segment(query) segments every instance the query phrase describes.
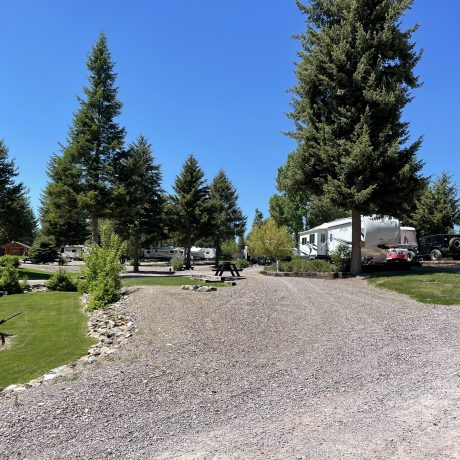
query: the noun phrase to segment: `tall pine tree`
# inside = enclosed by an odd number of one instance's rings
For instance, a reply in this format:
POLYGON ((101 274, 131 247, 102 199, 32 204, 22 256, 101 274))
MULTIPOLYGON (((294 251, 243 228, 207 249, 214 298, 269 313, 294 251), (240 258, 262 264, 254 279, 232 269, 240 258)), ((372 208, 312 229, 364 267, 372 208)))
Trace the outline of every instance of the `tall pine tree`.
MULTIPOLYGON (((63 177, 66 186, 65 174, 70 168, 74 168, 68 185, 73 186, 72 180, 77 179, 78 183, 74 189, 74 194, 69 197, 72 202, 76 199, 79 210, 84 212, 90 224, 92 242, 99 242, 98 220, 106 215, 112 201, 112 185, 114 178, 114 164, 123 154, 125 130, 118 125, 116 118, 120 115, 122 104, 117 98, 118 89, 115 85, 116 75, 105 35, 101 33, 88 58, 87 67, 89 71, 89 86, 83 89, 84 97, 78 97, 79 107, 73 118, 73 123, 69 131, 68 144, 63 148, 63 161, 52 160, 49 173, 52 185, 54 176, 63 177)), ((53 191, 53 187, 48 187, 43 198, 42 217, 43 221, 52 220, 47 214, 61 205, 52 201, 61 198, 53 191)))
POLYGON ((294 192, 307 191, 318 196, 324 196, 341 209, 352 209, 352 272, 359 273, 361 269, 361 215, 374 213, 397 216, 413 205, 415 193, 423 182, 420 173, 422 165, 415 156, 422 140, 409 144, 409 124, 401 120, 402 109, 411 101, 411 90, 420 86, 414 70, 420 56, 415 50, 411 38, 415 28, 401 30, 401 17, 412 4, 412 0, 311 0, 308 6, 298 1, 298 6, 307 19, 307 30, 297 37, 302 45, 296 70, 297 83, 293 90, 293 110, 290 116, 295 124, 295 130, 289 134, 297 141, 298 147, 289 157, 284 171, 286 187, 294 192))
POLYGON ((116 164, 116 187, 114 191, 114 207, 112 215, 115 221, 115 229, 125 240, 130 242, 130 246, 134 260, 133 271, 138 273, 140 249, 142 245, 156 242, 161 238, 163 230, 163 212, 164 198, 161 183, 162 178, 160 166, 155 164, 151 151, 151 146, 145 137, 141 135, 137 140, 128 147, 127 154, 116 164))
POLYGON ((13 159, 8 159, 8 149, 3 140, 0 139, 0 241, 2 243, 15 240, 23 242, 32 242, 36 228, 36 223, 27 194, 28 191, 22 182, 16 182, 15 178, 19 176, 13 159))
POLYGON ((221 243, 228 240, 233 240, 237 237, 243 237, 246 225, 246 219, 238 205, 238 195, 235 188, 223 170, 220 170, 211 183, 209 191, 212 204, 212 223, 211 227, 213 244, 216 250, 216 255, 215 264, 218 265, 221 252, 221 243))
POLYGON ((181 172, 176 178, 173 188, 175 194, 170 196, 168 210, 170 230, 177 242, 185 248, 186 269, 191 267, 191 247, 198 239, 209 237, 211 233, 212 205, 209 196, 209 188, 206 184, 204 173, 193 155, 189 155, 184 164, 181 172))

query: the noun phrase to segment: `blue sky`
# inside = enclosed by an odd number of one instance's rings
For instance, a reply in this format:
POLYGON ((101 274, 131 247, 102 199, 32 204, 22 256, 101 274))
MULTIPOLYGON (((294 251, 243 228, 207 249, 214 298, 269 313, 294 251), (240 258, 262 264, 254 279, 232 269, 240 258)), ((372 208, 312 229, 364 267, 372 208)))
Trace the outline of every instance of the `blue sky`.
MULTIPOLYGON (((87 82, 86 57, 102 30, 106 33, 118 75, 119 97, 124 106, 120 122, 127 130, 127 141, 132 142, 141 132, 151 141, 156 161, 162 165, 165 188, 168 192, 187 155, 194 152, 210 182, 220 167, 224 169, 237 188, 242 208, 251 224, 256 206, 267 214, 269 197, 274 193, 276 172, 294 146, 293 142, 281 133, 291 128, 291 123, 285 114, 289 109, 290 95, 285 91, 295 83, 294 66, 298 45, 290 36, 304 29, 304 19, 297 10, 294 0, 250 1, 182 0, 171 1, 149 0, 81 0, 77 2, 53 1, 13 0, 2 2, 2 26, 0 30, 0 57, 3 70, 0 74, 0 138, 4 139, 19 169, 21 180, 29 187, 32 205, 37 210, 41 191, 47 182, 46 165, 50 155, 59 151, 59 143, 64 142, 77 104, 76 97, 87 82)), ((458 130, 460 119, 457 103, 460 97, 458 47, 460 32, 457 26, 460 9, 459 0, 446 0, 437 4, 423 0, 417 0, 404 21, 408 24, 419 23, 420 27, 415 36, 417 47, 425 50, 417 71, 424 85, 414 92, 414 100, 403 115, 410 122, 413 139, 423 134, 425 140, 418 156, 425 161, 425 175, 436 175, 447 169, 458 182, 460 175, 458 130)))

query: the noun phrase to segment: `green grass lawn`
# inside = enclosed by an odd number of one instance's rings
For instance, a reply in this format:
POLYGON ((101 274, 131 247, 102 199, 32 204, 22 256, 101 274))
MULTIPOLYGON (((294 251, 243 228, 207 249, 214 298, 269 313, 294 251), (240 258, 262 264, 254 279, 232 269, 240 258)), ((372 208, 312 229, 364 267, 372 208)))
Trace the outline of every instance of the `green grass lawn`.
MULTIPOLYGON (((54 272, 52 271, 48 271, 36 269, 26 268, 19 268, 18 270, 21 278, 25 276, 30 280, 45 280, 49 279, 54 272)), ((75 272, 68 272, 72 278, 77 278, 81 273, 75 272)))
POLYGON ((147 277, 142 277, 130 278, 122 277, 122 285, 127 287, 130 286, 170 286, 193 285, 207 285, 219 287, 225 287, 226 285, 221 282, 205 283, 188 277, 174 276, 165 276, 147 277))
POLYGON ((370 276, 369 281, 376 286, 392 290, 402 294, 405 294, 423 303, 428 303, 446 305, 460 305, 460 273, 426 269, 421 271, 386 273, 374 274, 370 276))
POLYGON ((78 293, 60 292, 43 292, 41 293, 12 295, 0 298, 0 318, 4 319, 20 311, 22 314, 0 326, 0 331, 15 335, 10 348, 0 351, 0 387, 5 387, 14 383, 24 383, 43 374, 54 368, 77 359, 86 354, 88 349, 95 341, 87 336, 87 318, 82 312, 78 293))

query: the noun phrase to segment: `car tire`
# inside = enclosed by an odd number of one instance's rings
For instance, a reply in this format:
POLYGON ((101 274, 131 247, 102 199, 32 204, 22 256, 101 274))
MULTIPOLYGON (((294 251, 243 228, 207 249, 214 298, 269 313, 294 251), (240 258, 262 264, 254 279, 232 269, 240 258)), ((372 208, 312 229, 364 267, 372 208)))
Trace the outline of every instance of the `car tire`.
POLYGON ((407 260, 408 262, 412 262, 415 261, 415 256, 416 256, 414 252, 410 251, 408 251, 407 256, 407 260))
POLYGON ((430 256, 432 261, 438 261, 442 259, 442 254, 438 249, 434 249, 433 251, 432 249, 430 256))
POLYGON ((460 249, 460 238, 456 237, 452 238, 451 238, 449 242, 449 247, 452 248, 456 249, 456 250, 460 249))

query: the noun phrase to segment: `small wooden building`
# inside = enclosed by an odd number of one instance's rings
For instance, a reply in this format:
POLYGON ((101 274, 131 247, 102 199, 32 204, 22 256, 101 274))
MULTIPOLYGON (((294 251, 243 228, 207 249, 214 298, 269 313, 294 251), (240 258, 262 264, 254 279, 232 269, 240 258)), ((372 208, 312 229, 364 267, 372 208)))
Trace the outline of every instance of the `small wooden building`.
POLYGON ((27 256, 31 246, 28 245, 23 243, 12 241, 13 242, 6 243, 0 246, 0 254, 5 255, 27 256))

